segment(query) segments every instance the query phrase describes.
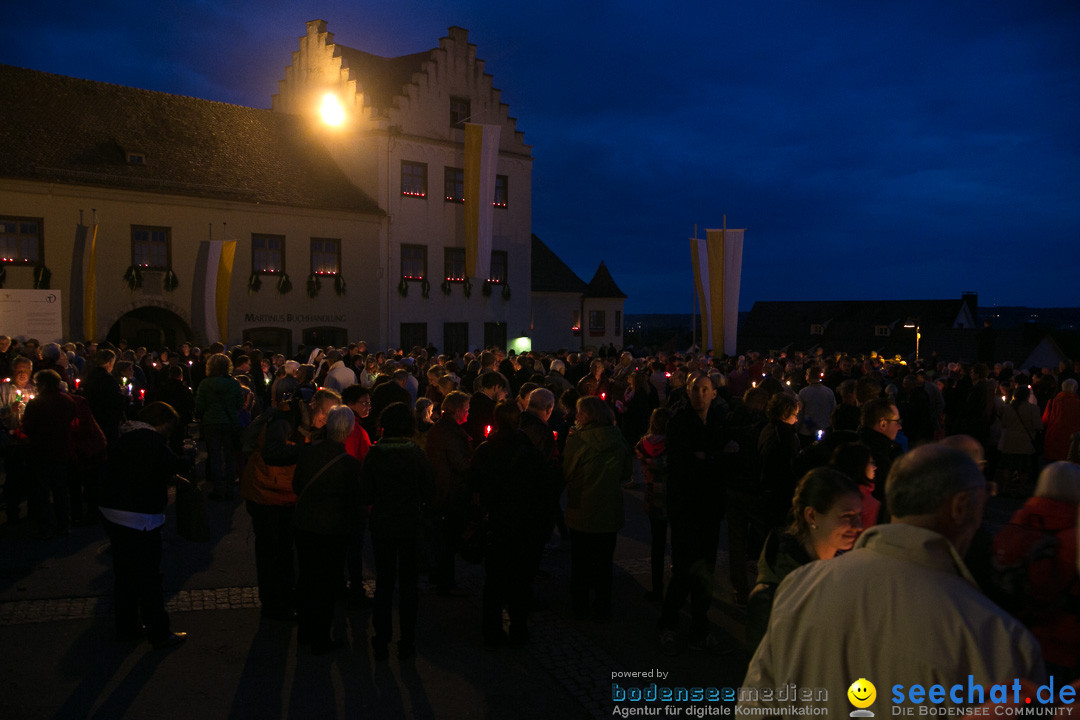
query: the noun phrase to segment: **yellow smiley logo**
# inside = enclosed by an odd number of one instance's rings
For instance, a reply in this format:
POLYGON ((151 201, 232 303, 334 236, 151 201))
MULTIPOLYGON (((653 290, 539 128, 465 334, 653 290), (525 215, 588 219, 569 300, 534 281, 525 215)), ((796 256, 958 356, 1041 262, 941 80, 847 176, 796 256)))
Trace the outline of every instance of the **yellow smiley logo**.
POLYGON ((873 704, 876 698, 876 688, 872 683, 864 678, 860 678, 849 687, 847 692, 848 698, 852 705, 857 708, 866 708, 873 704))

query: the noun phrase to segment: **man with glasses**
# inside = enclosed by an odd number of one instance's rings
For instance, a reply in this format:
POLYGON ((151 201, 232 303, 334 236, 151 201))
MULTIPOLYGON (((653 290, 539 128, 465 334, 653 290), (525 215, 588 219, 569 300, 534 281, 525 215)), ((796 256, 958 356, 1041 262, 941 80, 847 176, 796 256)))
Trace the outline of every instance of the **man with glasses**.
MULTIPOLYGON (((894 441, 901 427, 901 421, 898 408, 889 397, 872 399, 861 406, 861 423, 858 433, 859 441, 869 447, 874 462, 877 466, 877 478, 886 478, 894 461, 901 455, 903 449, 894 441)), ((879 522, 886 522, 889 516, 885 494, 885 482, 877 482, 872 495, 883 504, 879 516, 879 522)))
POLYGON ((893 522, 866 529, 850 552, 832 560, 810 563, 792 572, 779 587, 766 634, 751 661, 742 687, 774 688, 796 677, 801 687, 829 688, 830 716, 849 714, 848 698, 842 691, 861 672, 878 685, 877 716, 888 713, 886 695, 915 698, 915 688, 946 687, 942 706, 978 705, 991 701, 990 686, 1019 678, 1042 684, 1046 672, 1037 640, 1018 622, 983 595, 962 559, 979 527, 990 488, 974 461, 964 452, 935 443, 917 448, 896 460, 885 484, 893 522), (959 682, 962 691, 950 692, 959 682))

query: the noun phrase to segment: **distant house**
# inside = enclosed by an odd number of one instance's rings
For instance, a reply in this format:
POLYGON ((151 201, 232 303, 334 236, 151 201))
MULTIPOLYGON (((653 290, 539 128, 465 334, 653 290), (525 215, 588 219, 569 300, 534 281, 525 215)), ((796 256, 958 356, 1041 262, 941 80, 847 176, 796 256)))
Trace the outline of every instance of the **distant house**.
POLYGON ((860 354, 875 352, 886 356, 913 356, 916 349, 916 329, 920 332, 919 351, 923 357, 934 352, 951 357, 963 354, 973 359, 977 352, 977 294, 965 293, 961 299, 953 300, 756 302, 739 330, 738 346, 741 351, 816 351, 819 347, 828 353, 839 351, 860 354))
POLYGON ((602 261, 590 282, 585 284, 535 233, 532 237, 532 346, 538 350, 552 350, 560 348, 577 349, 613 344, 617 347, 623 346, 623 308, 626 295, 620 290, 602 261))

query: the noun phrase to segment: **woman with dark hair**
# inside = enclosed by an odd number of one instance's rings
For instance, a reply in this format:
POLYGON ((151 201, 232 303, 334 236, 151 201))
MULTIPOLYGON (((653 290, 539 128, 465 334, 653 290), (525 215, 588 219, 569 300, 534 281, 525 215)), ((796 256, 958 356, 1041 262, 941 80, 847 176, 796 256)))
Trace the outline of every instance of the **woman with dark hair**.
POLYGON ((767 422, 758 439, 758 449, 761 472, 761 485, 763 493, 763 516, 769 527, 779 527, 784 523, 797 480, 794 464, 801 447, 796 428, 800 404, 796 397, 783 391, 772 396, 766 407, 767 422))
POLYGON ((415 632, 419 607, 418 583, 422 511, 434 493, 433 472, 425 454, 412 440, 416 428, 413 411, 405 403, 395 402, 385 408, 378 418, 382 436, 366 455, 362 473, 361 492, 363 502, 372 506, 369 522, 376 566, 376 584, 372 621, 375 634, 372 640, 374 659, 380 661, 388 659, 390 642, 393 636, 392 609, 395 586, 399 595, 399 630, 398 653, 399 661, 415 656, 415 632))
POLYGON ((614 415, 608 404, 599 397, 590 395, 577 400, 576 423, 567 440, 563 462, 563 471, 567 495, 565 521, 571 535, 571 588, 574 611, 581 618, 590 614, 590 594, 596 595, 591 609, 594 620, 605 621, 610 617, 613 574, 613 559, 617 535, 624 523, 622 487, 632 468, 632 456, 628 445, 622 434, 614 425, 614 415))
POLYGON ((861 443, 846 443, 836 448, 829 461, 829 466, 842 472, 858 485, 863 498, 862 517, 862 525, 864 529, 876 524, 881 504, 873 495, 877 468, 869 448, 861 443))
POLYGON ((774 531, 767 539, 758 563, 758 578, 748 600, 747 617, 747 638, 755 647, 765 634, 776 589, 784 578, 795 569, 812 561, 832 559, 838 552, 851 549, 862 530, 862 496, 858 487, 847 475, 833 468, 816 468, 805 475, 799 483, 792 501, 790 525, 782 531, 774 531))
POLYGON ((234 497, 237 477, 237 465, 238 435, 241 428, 239 418, 243 403, 243 391, 238 381, 231 376, 232 364, 227 355, 217 352, 206 361, 206 377, 198 386, 195 397, 194 414, 201 422, 201 437, 206 444, 207 454, 207 471, 212 484, 211 499, 230 499, 234 497))

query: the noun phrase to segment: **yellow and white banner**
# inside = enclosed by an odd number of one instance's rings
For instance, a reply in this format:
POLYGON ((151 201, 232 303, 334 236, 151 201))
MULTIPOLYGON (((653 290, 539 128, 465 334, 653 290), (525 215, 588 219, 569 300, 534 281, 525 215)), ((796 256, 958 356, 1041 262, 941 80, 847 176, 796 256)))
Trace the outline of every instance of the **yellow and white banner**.
POLYGON ((712 349, 714 354, 735 355, 744 229, 706 229, 706 239, 691 238, 691 249, 695 288, 701 313, 701 348, 712 349))
POLYGON ((464 180, 465 202, 466 276, 484 281, 489 279, 493 226, 493 205, 499 149, 501 126, 470 123, 465 123, 465 147, 464 180))
POLYGON ((229 298, 237 241, 208 241, 207 272, 204 291, 204 320, 208 342, 212 343, 217 341, 228 343, 228 320, 229 298))

